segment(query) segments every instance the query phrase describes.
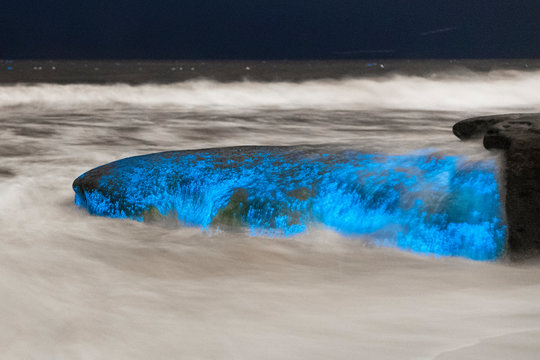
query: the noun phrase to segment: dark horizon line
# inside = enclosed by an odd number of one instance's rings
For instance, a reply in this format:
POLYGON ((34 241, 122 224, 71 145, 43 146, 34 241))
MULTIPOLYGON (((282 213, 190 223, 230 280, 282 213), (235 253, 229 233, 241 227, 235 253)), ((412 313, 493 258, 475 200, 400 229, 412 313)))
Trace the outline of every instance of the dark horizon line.
POLYGON ((156 58, 119 58, 115 57, 91 58, 45 58, 37 57, 33 58, 27 57, 6 57, 0 58, 0 62, 19 61, 158 61, 209 61, 223 61, 221 62, 234 61, 343 61, 366 60, 393 60, 397 61, 412 60, 451 60, 455 61, 466 60, 476 60, 480 61, 491 60, 540 60, 540 57, 385 57, 339 57, 317 58, 306 57, 280 58, 277 57, 273 58, 207 58, 198 57, 190 58, 168 58, 164 57, 156 58))

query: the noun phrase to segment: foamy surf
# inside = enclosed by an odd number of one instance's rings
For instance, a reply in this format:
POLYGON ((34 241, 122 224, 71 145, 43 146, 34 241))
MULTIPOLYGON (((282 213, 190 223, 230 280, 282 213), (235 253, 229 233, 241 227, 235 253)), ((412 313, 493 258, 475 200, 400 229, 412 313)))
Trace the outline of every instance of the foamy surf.
MULTIPOLYGON (((496 112, 505 106, 504 112, 521 112, 537 106, 538 72, 499 72, 417 77, 407 75, 349 79, 317 80, 278 83, 197 81, 164 85, 149 84, 156 72, 141 71, 137 80, 144 85, 85 85, 33 84, 1 86, 0 145, 0 345, 2 359, 240 359, 454 359, 467 357, 536 359, 538 352, 540 269, 538 261, 509 265, 502 260, 493 262, 473 261, 459 257, 424 256, 393 248, 378 247, 363 236, 345 236, 320 224, 290 237, 252 236, 246 231, 205 232, 197 227, 146 224, 130 220, 92 216, 73 204, 72 180, 90 168, 129 156, 165 151, 245 145, 269 145, 328 144, 380 154, 402 154, 425 148, 436 148, 439 155, 465 157, 467 161, 496 161, 496 154, 490 154, 479 144, 460 142, 451 132, 452 125, 462 118, 496 112), (442 102, 452 111, 437 109, 442 102)), ((109 62, 107 66, 129 80, 138 65, 121 67, 109 62)), ((64 78, 86 80, 86 75, 105 71, 80 71, 76 65, 64 78)), ((18 67, 8 74, 33 76, 46 72, 18 67)), ((66 63, 59 62, 49 79, 60 74, 66 63)), ((291 67, 291 71, 308 67, 300 62, 291 67)), ((464 198, 474 201, 477 190, 464 198)), ((336 64, 340 69, 354 64, 336 64)), ((495 208, 482 201, 481 206, 495 208)))
POLYGON ((9 85, 0 86, 0 107, 21 106, 36 106, 62 108, 92 107, 97 108, 117 105, 143 107, 166 107, 176 109, 203 111, 212 110, 245 110, 265 108, 283 109, 356 110, 386 110, 475 111, 513 111, 517 109, 540 110, 540 98, 537 91, 540 86, 540 72, 494 71, 489 73, 478 73, 429 77, 397 75, 374 78, 327 79, 296 82, 256 82, 252 81, 230 82, 220 82, 202 79, 170 84, 146 84, 138 85, 116 84, 105 85, 75 84, 62 85, 56 84, 9 85))

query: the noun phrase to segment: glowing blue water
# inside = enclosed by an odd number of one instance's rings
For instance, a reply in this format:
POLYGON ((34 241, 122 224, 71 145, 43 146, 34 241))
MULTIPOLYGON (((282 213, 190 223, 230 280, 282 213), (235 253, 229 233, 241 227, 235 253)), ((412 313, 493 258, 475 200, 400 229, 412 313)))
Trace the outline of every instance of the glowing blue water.
POLYGON ((82 175, 74 184, 76 204, 86 207, 91 214, 142 220, 150 213, 175 216, 181 223, 206 229, 211 226, 242 225, 250 228, 252 233, 283 236, 309 231, 310 224, 321 224, 341 233, 354 236, 362 235, 379 245, 397 247, 417 252, 448 256, 461 256, 479 260, 497 259, 505 250, 505 228, 502 216, 496 175, 497 167, 494 161, 466 162, 464 158, 451 156, 445 157, 418 154, 394 156, 364 154, 356 152, 316 153, 270 148, 240 150, 160 153, 120 160, 82 175), (99 173, 92 186, 82 185, 94 173, 99 173))

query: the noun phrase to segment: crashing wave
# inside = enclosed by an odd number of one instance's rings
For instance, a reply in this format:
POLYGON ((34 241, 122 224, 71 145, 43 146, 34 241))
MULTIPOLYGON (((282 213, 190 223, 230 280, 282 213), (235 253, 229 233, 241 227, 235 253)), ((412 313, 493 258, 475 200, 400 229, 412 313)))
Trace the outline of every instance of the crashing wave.
POLYGON ((503 255, 505 244, 505 229, 498 192, 496 161, 468 162, 462 157, 418 153, 405 155, 387 155, 367 154, 349 150, 332 150, 313 147, 234 147, 187 151, 174 151, 127 158, 96 168, 82 175, 74 181, 75 203, 88 209, 91 214, 144 221, 164 217, 173 218, 188 226, 198 226, 204 229, 242 226, 259 235, 285 236, 304 232, 317 223, 346 235, 367 237, 377 245, 396 247, 416 252, 447 256, 461 256, 479 260, 491 260, 503 255))

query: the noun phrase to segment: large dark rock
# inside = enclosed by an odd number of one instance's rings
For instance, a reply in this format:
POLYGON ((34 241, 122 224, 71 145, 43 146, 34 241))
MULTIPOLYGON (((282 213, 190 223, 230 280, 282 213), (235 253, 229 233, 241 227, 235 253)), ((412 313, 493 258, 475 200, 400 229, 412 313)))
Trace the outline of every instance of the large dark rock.
POLYGON ((503 150, 503 161, 504 193, 506 217, 508 228, 508 247, 509 255, 513 258, 540 254, 540 114, 514 114, 480 117, 463 120, 454 125, 454 134, 464 140, 483 136, 483 142, 485 147, 490 150, 503 150))

